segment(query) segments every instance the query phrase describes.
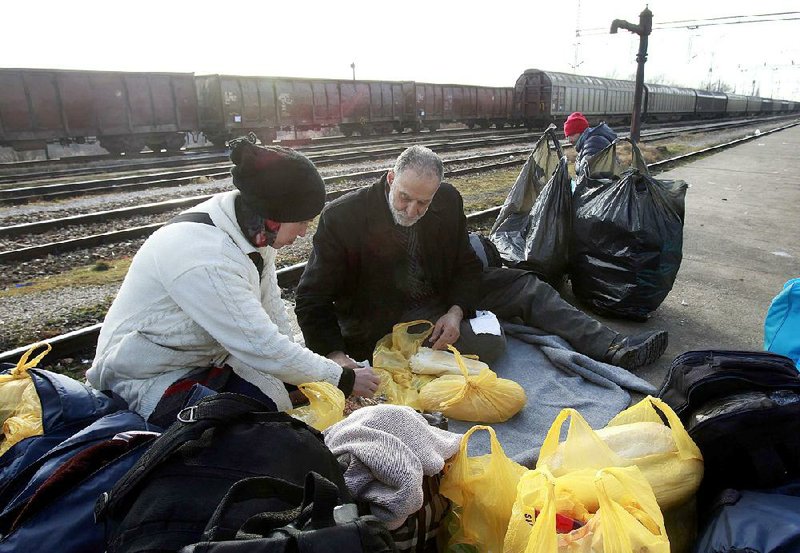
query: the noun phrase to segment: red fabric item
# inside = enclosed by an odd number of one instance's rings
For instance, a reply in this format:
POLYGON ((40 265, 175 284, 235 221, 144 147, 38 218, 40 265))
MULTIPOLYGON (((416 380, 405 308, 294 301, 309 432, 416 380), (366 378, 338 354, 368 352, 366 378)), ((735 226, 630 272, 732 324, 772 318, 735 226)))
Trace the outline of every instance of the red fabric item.
MULTIPOLYGON (((561 534, 568 533, 581 527, 585 524, 560 513, 556 513, 556 531, 561 534)), ((538 517, 540 513, 540 510, 535 510, 535 516, 538 517)))
POLYGON ((564 124, 564 133, 566 137, 572 136, 574 134, 580 134, 589 127, 589 123, 583 114, 579 112, 574 112, 568 116, 568 117, 564 124))

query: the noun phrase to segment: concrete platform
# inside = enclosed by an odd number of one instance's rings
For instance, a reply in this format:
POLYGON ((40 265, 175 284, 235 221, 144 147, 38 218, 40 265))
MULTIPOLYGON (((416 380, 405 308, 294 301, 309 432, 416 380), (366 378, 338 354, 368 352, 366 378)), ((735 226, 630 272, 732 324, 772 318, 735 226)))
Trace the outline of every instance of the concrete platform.
POLYGON ((659 174, 657 178, 683 179, 690 185, 686 198, 683 261, 673 289, 664 302, 646 323, 639 323, 600 318, 615 329, 632 333, 652 329, 669 330, 669 347, 661 360, 637 373, 655 385, 661 385, 673 358, 688 350, 715 349, 763 350, 763 319, 771 301, 788 279, 800 276, 800 132, 799 126, 762 137, 671 171, 659 174))

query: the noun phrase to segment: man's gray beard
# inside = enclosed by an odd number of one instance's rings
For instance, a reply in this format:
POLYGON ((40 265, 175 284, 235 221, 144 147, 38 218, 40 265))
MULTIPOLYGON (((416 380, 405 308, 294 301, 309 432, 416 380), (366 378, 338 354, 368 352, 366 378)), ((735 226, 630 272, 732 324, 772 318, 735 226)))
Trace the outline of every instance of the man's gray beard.
POLYGON ((410 227, 414 225, 422 217, 418 217, 408 222, 409 220, 403 213, 395 209, 390 202, 389 207, 395 224, 405 227, 410 227))

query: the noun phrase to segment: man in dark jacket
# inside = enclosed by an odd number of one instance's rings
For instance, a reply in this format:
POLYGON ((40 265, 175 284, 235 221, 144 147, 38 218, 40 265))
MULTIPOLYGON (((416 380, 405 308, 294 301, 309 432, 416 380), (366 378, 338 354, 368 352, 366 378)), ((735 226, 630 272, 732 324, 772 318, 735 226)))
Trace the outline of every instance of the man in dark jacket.
POLYGON ((662 354, 667 344, 667 332, 654 332, 631 337, 622 336, 564 301, 553 288, 526 271, 504 268, 484 269, 469 241, 462 198, 453 186, 442 182, 443 168, 440 158, 429 149, 415 145, 400 155, 394 166, 378 183, 347 195, 327 205, 320 217, 309 260, 298 287, 295 311, 308 348, 347 366, 355 359, 370 359, 376 343, 398 322, 425 319, 436 322, 430 340, 433 349, 443 349, 450 343, 466 353, 475 353, 490 364, 502 351, 503 337, 474 333, 468 320, 477 308, 494 312, 502 320, 517 320, 565 338, 576 350, 591 357, 632 369, 652 362, 662 354))
POLYGON ((576 164, 576 175, 580 176, 589 160, 595 155, 608 146, 617 138, 617 134, 603 122, 594 127, 590 127, 588 121, 581 112, 573 112, 564 123, 564 135, 574 147, 577 153, 576 164))

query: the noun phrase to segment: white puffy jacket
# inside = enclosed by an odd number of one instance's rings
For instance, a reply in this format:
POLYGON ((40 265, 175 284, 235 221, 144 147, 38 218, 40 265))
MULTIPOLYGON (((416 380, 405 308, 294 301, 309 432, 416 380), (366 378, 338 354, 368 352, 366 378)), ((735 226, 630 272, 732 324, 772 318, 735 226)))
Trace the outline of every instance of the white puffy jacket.
POLYGON ((242 233, 236 219, 234 205, 237 191, 218 194, 189 211, 208 212, 215 226, 192 222, 174 223, 161 228, 148 238, 135 256, 128 273, 103 323, 93 364, 87 373, 87 381, 96 389, 110 389, 122 396, 134 411, 148 418, 168 386, 194 369, 229 364, 238 375, 255 385, 273 400, 281 411, 292 407, 283 383, 297 384, 323 380, 337 385, 343 372, 339 365, 293 342, 290 323, 280 296, 275 266, 276 249, 255 248, 242 233), (248 254, 258 251, 265 260, 262 280, 248 254))

